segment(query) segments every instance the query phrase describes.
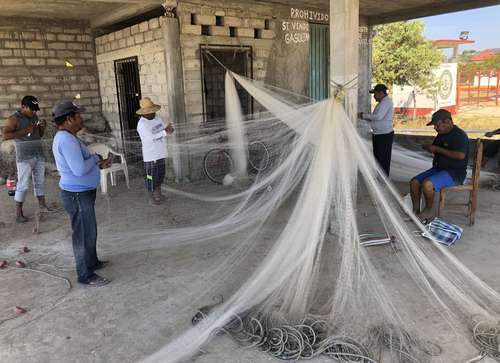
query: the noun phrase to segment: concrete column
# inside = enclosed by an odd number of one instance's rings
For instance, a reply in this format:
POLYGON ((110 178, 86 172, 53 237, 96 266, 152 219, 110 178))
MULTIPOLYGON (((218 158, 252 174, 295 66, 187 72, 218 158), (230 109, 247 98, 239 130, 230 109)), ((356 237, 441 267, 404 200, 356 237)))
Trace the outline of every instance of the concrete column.
MULTIPOLYGON (((339 85, 346 85, 344 92, 344 105, 350 119, 353 123, 357 123, 358 83, 359 41, 359 0, 330 0, 329 25, 330 23, 330 77, 332 81, 339 85)), ((337 232, 335 228, 336 224, 333 218, 335 205, 332 205, 332 211, 330 219, 330 231, 334 234, 337 232)), ((338 90, 335 84, 330 84, 330 95, 335 96, 338 90)), ((357 197, 356 182, 354 183, 352 200, 355 201, 357 197)), ((353 177, 356 180, 357 171, 353 177)))
MULTIPOLYGON (((186 138, 182 131, 183 127, 187 126, 187 120, 185 108, 184 87, 179 25, 179 21, 175 16, 173 7, 167 8, 167 16, 161 20, 161 26, 163 34, 165 53, 166 79, 168 107, 167 112, 169 120, 172 120, 176 126, 176 130, 174 133, 174 141, 177 146, 186 138)), ((189 163, 188 150, 179 150, 179 148, 175 148, 169 151, 172 153, 174 170, 176 174, 176 180, 186 179, 189 174, 189 163)))
MULTIPOLYGON (((356 123, 357 117, 357 113, 358 93, 357 86, 352 87, 360 82, 356 79, 358 75, 359 44, 359 0, 330 0, 330 74, 331 80, 339 84, 344 85, 352 81, 345 93, 345 107, 352 121, 356 123)), ((335 94, 335 87, 330 87, 331 94, 335 94)))
MULTIPOLYGON (((371 112, 371 105, 372 95, 368 93, 371 87, 372 79, 372 27, 367 25, 362 19, 360 19, 359 38, 359 53, 358 98, 358 111, 367 113, 371 112)), ((358 122, 358 131, 364 136, 368 136, 370 129, 367 122, 358 122)))

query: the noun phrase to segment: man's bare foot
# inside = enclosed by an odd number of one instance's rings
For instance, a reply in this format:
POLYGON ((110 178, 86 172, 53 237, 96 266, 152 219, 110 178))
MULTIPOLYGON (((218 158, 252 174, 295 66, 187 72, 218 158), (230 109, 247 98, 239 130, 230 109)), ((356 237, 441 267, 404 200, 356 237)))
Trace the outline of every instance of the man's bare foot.
POLYGON ((434 213, 433 215, 432 209, 429 209, 425 208, 422 212, 417 215, 421 222, 422 221, 429 221, 433 219, 434 217, 434 213))

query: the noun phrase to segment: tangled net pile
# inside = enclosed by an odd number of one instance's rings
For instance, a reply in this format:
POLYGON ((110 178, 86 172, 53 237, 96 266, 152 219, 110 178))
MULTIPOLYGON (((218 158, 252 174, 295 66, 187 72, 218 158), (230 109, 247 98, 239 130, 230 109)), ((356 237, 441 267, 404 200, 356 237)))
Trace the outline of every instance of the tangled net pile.
MULTIPOLYGON (((357 133, 340 103, 335 98, 312 104, 297 104, 273 89, 228 72, 226 79, 226 96, 237 93, 228 90, 236 81, 261 105, 272 113, 265 120, 253 120, 244 124, 246 133, 255 125, 278 125, 268 142, 279 143, 280 156, 270 171, 258 174, 244 190, 232 195, 207 197, 200 194, 183 193, 187 197, 210 203, 233 201, 231 212, 224 218, 203 226, 173 231, 147 241, 148 248, 158 248, 164 243, 184 244, 203 238, 203 230, 209 227, 216 237, 240 233, 234 249, 214 272, 217 276, 211 288, 230 296, 227 301, 211 308, 200 322, 143 362, 174 362, 187 358, 216 334, 224 331, 246 347, 255 347, 281 360, 311 359, 324 355, 342 362, 431 362, 436 357, 450 362, 450 343, 440 337, 438 331, 447 330, 463 350, 458 354, 465 360, 474 354, 468 320, 478 313, 486 323, 498 320, 499 295, 476 277, 445 248, 414 233, 416 228, 423 232, 423 227, 403 202, 399 193, 379 169, 364 141, 357 133), (388 250, 379 255, 379 250, 362 247, 362 212, 356 206, 371 200, 370 213, 376 216, 377 224, 391 240, 390 257, 397 262, 392 269, 386 270, 384 259, 388 250), (260 243, 268 220, 283 203, 291 200, 293 205, 285 225, 275 227, 265 246, 260 243), (247 273, 239 275, 237 271, 248 271, 244 261, 259 248, 262 260, 247 273), (228 290, 226 286, 233 286, 238 275, 242 285, 228 290), (271 184, 272 193, 265 192, 271 184), (404 222, 408 215, 412 222, 404 222)), ((143 239, 139 230, 128 243, 143 239)), ((413 156, 407 155, 405 164, 407 172, 413 156)), ((228 113, 227 119, 237 120, 240 116, 228 113)), ((236 179, 245 177, 235 172, 236 179)), ((237 98, 229 102, 237 105, 237 98)))
MULTIPOLYGON (((210 148, 221 147, 229 150, 235 164, 231 174, 232 187, 214 187, 213 191, 191 192, 170 187, 164 189, 180 198, 195 200, 200 207, 192 214, 207 210, 202 223, 186 223, 170 227, 135 226, 125 231, 100 229, 100 245, 103 255, 199 246, 218 255, 217 262, 203 272, 203 291, 193 291, 191 300, 184 307, 190 313, 178 317, 191 316, 203 299, 215 294, 230 296, 227 300, 207 310, 195 326, 189 327, 185 318, 186 331, 169 337, 169 343, 142 361, 148 363, 179 362, 190 358, 219 333, 223 332, 233 337, 245 347, 259 349, 281 360, 313 359, 322 355, 344 363, 402 362, 463 362, 475 354, 473 340, 481 353, 498 358, 498 323, 500 314, 500 296, 463 265, 448 249, 415 233, 415 229, 426 231, 403 201, 399 192, 378 167, 366 142, 360 137, 339 100, 331 99, 314 103, 229 72, 226 76, 226 124, 219 131, 216 124, 210 125, 206 134, 188 125, 176 125, 176 138, 169 145, 173 168, 180 159, 200 160, 210 148), (248 152, 246 144, 256 138, 268 144, 273 158, 270 168, 249 176, 246 163, 248 152), (247 119, 242 115, 235 82, 251 95, 261 111, 247 119), (391 244, 374 247, 363 247, 363 235, 374 231, 390 236, 391 244), (482 317, 471 326, 470 320, 474 315, 482 317)), ((423 158, 407 153, 402 156, 396 152, 394 174, 413 175, 430 166, 423 158)), ((131 139, 124 147, 131 149, 141 144, 131 139)))
POLYGON ((270 317, 257 314, 244 317, 235 316, 231 322, 219 331, 229 335, 246 348, 257 348, 280 360, 292 360, 311 359, 322 354, 346 363, 376 362, 369 357, 369 352, 359 343, 345 336, 328 336, 327 322, 322 320, 316 320, 312 317, 307 317, 297 325, 281 325, 271 321, 270 317))
MULTIPOLYGON (((390 325, 373 327, 368 336, 363 342, 359 342, 347 336, 339 335, 329 335, 328 321, 309 315, 296 325, 289 325, 283 321, 273 321, 272 317, 263 315, 258 313, 254 314, 250 313, 242 317, 237 315, 224 327, 216 331, 216 335, 226 334, 230 336, 242 346, 247 349, 256 348, 280 360, 287 361, 309 360, 320 355, 324 355, 341 363, 376 363, 381 361, 382 348, 391 351, 400 362, 423 362, 415 357, 425 355, 429 357, 441 355, 441 349, 438 345, 427 342, 416 341, 408 332, 390 325)), ((193 319, 193 323, 197 325, 206 315, 199 310, 193 319)))

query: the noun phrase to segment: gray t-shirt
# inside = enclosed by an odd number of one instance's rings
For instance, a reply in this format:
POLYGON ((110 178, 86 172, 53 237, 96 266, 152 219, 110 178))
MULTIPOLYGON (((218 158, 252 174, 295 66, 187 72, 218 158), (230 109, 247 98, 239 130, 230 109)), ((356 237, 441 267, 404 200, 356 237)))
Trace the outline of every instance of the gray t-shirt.
MULTIPOLYGON (((16 153, 16 161, 20 162, 25 161, 31 159, 35 157, 40 157, 44 158, 43 145, 38 129, 34 129, 29 136, 27 135, 15 139, 16 153)), ((16 111, 12 116, 17 120, 16 130, 24 129, 30 124, 36 124, 38 120, 38 116, 35 114, 33 118, 29 118, 21 113, 20 111, 16 111)))

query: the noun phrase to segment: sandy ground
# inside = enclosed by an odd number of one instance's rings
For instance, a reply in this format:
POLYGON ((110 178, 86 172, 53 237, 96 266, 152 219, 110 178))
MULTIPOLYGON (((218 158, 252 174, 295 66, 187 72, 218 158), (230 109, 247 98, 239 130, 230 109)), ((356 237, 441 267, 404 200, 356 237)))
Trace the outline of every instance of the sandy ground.
MULTIPOLYGON (((7 195, 4 187, 0 187, 0 259, 7 259, 11 267, 17 259, 25 261, 29 269, 8 268, 0 270, 0 362, 46 363, 53 362, 94 363, 135 362, 157 350, 178 333, 188 327, 195 308, 212 303, 213 296, 200 296, 199 292, 207 289, 207 276, 237 237, 232 236, 201 246, 188 246, 129 253, 125 244, 105 245, 106 236, 116 236, 139 227, 148 227, 154 230, 164 227, 199 223, 214 215, 213 207, 170 194, 166 203, 159 208, 149 205, 140 179, 132 179, 132 189, 126 190, 123 182, 111 189, 109 199, 98 195, 97 208, 101 246, 106 245, 106 255, 100 257, 111 261, 101 274, 114 280, 107 287, 89 288, 76 284, 70 241, 69 222, 60 205, 56 178, 50 177, 47 184, 47 201, 56 211, 45 216, 40 227, 40 234, 33 234, 34 205, 33 196, 29 194, 25 210, 31 221, 22 225, 15 225, 13 199, 7 195), (13 310, 16 305, 28 308, 26 314, 17 317, 13 310), (32 251, 21 255, 18 250, 27 245, 32 251)), ((464 237, 451 249, 472 271, 498 291, 500 287, 500 273, 498 269, 500 254, 500 226, 498 219, 500 208, 500 192, 484 187, 480 193, 479 209, 474 227, 466 226, 466 218, 460 209, 450 208, 443 218, 466 227, 464 237)), ((216 337, 200 353, 188 361, 203 363, 230 362, 266 362, 275 360, 258 351, 241 349, 228 337, 216 337)), ((450 363, 464 362, 455 357, 463 352, 472 358, 477 352, 470 347, 454 347, 451 343, 445 356, 436 358, 435 362, 450 363)), ((376 247, 376 251, 388 266, 389 271, 397 271, 398 262, 391 259, 389 247, 376 247)), ((214 187, 213 185, 194 183, 184 187, 196 191, 214 187)), ((286 210, 275 217, 277 225, 286 221, 286 210)), ((250 257, 246 265, 250 268, 259 263, 259 259, 250 257)), ((447 327, 435 334, 446 339, 448 335, 447 327)), ((401 285, 402 294, 418 294, 401 285)), ((451 202, 464 196, 450 195, 451 202)), ((317 359, 313 362, 326 362, 330 359, 317 359)), ((400 191, 408 192, 403 184, 400 191)))

